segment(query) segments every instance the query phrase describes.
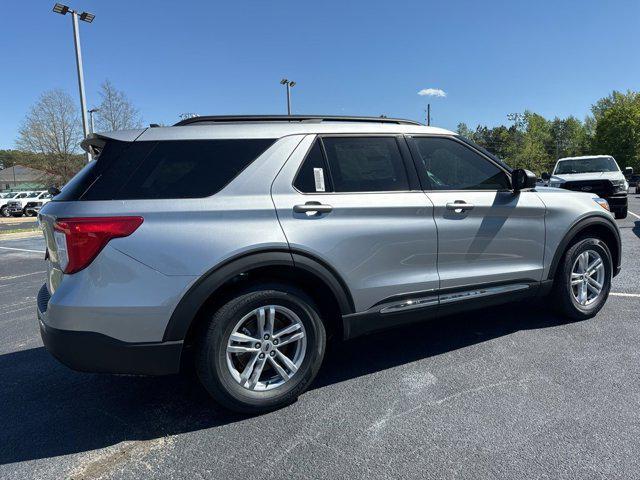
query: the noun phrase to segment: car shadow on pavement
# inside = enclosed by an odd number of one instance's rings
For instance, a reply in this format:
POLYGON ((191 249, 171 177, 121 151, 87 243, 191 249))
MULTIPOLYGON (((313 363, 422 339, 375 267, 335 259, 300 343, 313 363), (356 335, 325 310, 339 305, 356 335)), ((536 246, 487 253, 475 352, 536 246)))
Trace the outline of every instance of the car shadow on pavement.
MULTIPOLYGON (((128 440, 150 440, 176 434, 206 429, 244 420, 245 416, 231 413, 217 406, 191 374, 167 377, 143 377, 84 374, 71 371, 54 360, 43 347, 0 355, 0 464, 4 464, 84 452, 106 447, 128 440)), ((518 330, 554 327, 562 322, 559 318, 547 312, 516 304, 491 310, 487 313, 459 315, 401 328, 341 343, 330 350, 312 390, 510 334, 518 330)))
POLYGON ((638 237, 640 238, 640 221, 636 221, 634 224, 634 227, 632 228, 632 232, 638 237))
POLYGON ((508 305, 489 309, 484 312, 478 311, 435 319, 410 326, 400 327, 338 344, 326 358, 318 379, 315 383, 315 389, 332 384, 452 351, 513 333, 522 330, 549 328, 566 323, 565 319, 551 312, 526 303, 515 303, 508 305))

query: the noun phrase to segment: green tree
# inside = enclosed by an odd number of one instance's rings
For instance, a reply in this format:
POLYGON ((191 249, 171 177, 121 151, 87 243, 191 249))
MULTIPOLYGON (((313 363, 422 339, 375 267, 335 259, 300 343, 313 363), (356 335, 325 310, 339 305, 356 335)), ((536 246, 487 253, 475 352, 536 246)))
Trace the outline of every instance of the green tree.
POLYGON ((473 140, 473 133, 466 124, 466 123, 462 122, 457 125, 457 129, 456 130, 457 134, 470 140, 473 140))
POLYGON ((562 119, 557 117, 550 121, 540 115, 530 111, 519 114, 511 126, 500 125, 492 128, 479 125, 472 131, 466 124, 459 124, 458 133, 464 132, 471 139, 505 161, 514 168, 527 168, 539 174, 550 169, 558 158, 565 156, 583 155, 590 153, 593 133, 595 129, 595 118, 589 117, 583 122, 572 116, 562 119))
POLYGON ((630 166, 637 170, 640 170, 640 93, 631 91, 624 93, 615 91, 610 95, 593 104, 592 110, 595 120, 595 132, 593 140, 594 153, 612 155, 622 168, 630 166))
POLYGON ((550 123, 552 155, 554 160, 564 157, 571 156, 578 156, 588 153, 590 149, 590 134, 587 125, 571 115, 570 116, 565 119, 555 118, 550 123))
POLYGON ((524 131, 521 138, 515 145, 515 151, 511 153, 510 165, 515 168, 525 168, 539 174, 542 171, 552 162, 548 147, 551 143, 551 133, 550 124, 545 118, 538 114, 529 111, 525 111, 524 116, 524 131))
POLYGON ((0 150, 0 170, 5 168, 9 168, 15 165, 21 164, 21 160, 23 156, 22 152, 18 150, 0 150))

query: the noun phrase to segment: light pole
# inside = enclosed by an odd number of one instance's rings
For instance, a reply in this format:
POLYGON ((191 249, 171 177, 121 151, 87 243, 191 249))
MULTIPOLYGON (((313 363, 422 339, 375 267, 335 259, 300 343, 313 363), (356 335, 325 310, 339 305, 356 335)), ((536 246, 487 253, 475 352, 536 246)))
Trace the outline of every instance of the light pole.
MULTIPOLYGON (((78 18, 83 21, 90 23, 94 20, 95 15, 87 12, 78 13, 78 12, 69 8, 68 6, 56 3, 53 8, 53 12, 63 15, 71 13, 73 29, 78 80, 80 97, 82 117, 83 132, 85 139, 88 135, 87 114, 84 81, 82 59, 78 22, 78 18)), ((87 152, 87 160, 91 161, 91 155, 87 152)))
POLYGON ((93 108, 89 110, 88 111, 90 118, 90 133, 95 133, 94 124, 94 113, 98 112, 100 110, 97 108, 93 108))
POLYGON ((279 83, 286 86, 287 104, 287 114, 291 116, 291 103, 290 92, 290 88, 294 87, 296 83, 295 81, 289 81, 288 79, 284 78, 279 83))

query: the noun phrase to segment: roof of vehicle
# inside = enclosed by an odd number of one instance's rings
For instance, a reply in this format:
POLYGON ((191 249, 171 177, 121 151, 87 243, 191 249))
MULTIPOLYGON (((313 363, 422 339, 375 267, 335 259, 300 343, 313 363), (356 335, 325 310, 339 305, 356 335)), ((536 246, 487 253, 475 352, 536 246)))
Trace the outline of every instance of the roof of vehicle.
POLYGON ((587 155, 585 156, 565 157, 561 158, 557 160, 558 162, 568 160, 583 160, 587 159, 606 158, 614 158, 610 155, 587 155))
POLYGON ((380 133, 454 135, 451 131, 435 127, 429 127, 410 121, 372 117, 324 117, 320 119, 313 117, 262 116, 258 117, 226 117, 199 117, 204 121, 166 127, 158 127, 91 134, 82 143, 83 148, 87 148, 95 139, 108 138, 123 141, 193 140, 202 139, 276 138, 298 134, 339 134, 343 133, 370 134, 380 133))
POLYGON ((262 122, 284 122, 288 123, 295 122, 315 123, 328 122, 355 122, 403 124, 420 125, 420 123, 412 120, 394 118, 390 118, 383 116, 377 117, 355 116, 315 115, 219 115, 215 116, 196 116, 184 119, 173 126, 180 126, 196 124, 231 123, 262 122))

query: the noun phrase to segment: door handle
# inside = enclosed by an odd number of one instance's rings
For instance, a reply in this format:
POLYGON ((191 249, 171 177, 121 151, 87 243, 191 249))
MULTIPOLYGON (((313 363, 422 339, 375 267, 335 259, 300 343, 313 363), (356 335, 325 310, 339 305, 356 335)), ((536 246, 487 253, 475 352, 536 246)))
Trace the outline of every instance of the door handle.
POLYGON ((455 213, 461 213, 468 210, 472 210, 474 207, 474 205, 461 200, 455 200, 457 201, 447 203, 446 205, 446 209, 455 211, 455 213))
POLYGON ((312 213, 318 215, 326 213, 330 213, 334 208, 330 205, 322 204, 316 201, 309 201, 302 205, 294 205, 293 211, 297 213, 312 213))

